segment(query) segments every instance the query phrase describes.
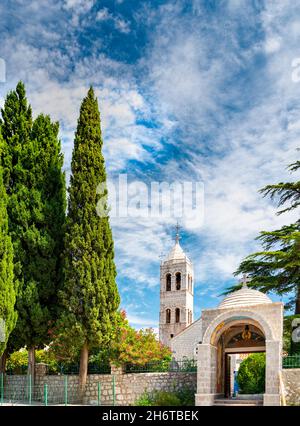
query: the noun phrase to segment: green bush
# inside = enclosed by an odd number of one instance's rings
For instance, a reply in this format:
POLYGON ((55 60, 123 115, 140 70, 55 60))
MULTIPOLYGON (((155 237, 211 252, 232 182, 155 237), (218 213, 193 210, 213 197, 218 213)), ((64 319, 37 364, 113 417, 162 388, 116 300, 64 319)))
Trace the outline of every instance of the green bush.
POLYGON ((151 395, 146 392, 144 392, 136 401, 134 405, 137 406, 151 406, 155 404, 153 404, 153 400, 151 396, 151 395))
POLYGON ((179 390, 171 392, 163 391, 144 392, 139 399, 135 402, 134 406, 194 406, 194 396, 195 390, 187 387, 184 387, 179 390))
POLYGON ((180 371, 185 372, 197 372, 197 361, 193 359, 185 359, 184 361, 183 359, 182 365, 180 367, 180 371))
POLYGON ((47 350, 36 350, 35 353, 36 359, 36 363, 44 363, 48 365, 48 372, 54 374, 58 373, 60 370, 58 363, 53 353, 47 350))
POLYGON ((181 402, 179 398, 176 394, 170 392, 162 391, 158 391, 155 396, 154 399, 154 404, 152 405, 159 406, 180 406, 181 404, 181 402))
MULTIPOLYGON (((6 368, 8 371, 12 371, 16 374, 24 372, 27 370, 28 362, 28 352, 25 348, 18 351, 11 353, 8 358, 6 368)), ((36 359, 36 363, 44 363, 48 365, 48 371, 54 373, 58 373, 59 369, 58 363, 53 354, 49 351, 41 349, 42 350, 36 350, 35 353, 36 359)))
MULTIPOLYGON (((41 349, 35 351, 36 363, 45 363, 48 367, 48 373, 51 374, 65 373, 67 374, 71 373, 78 374, 79 368, 79 360, 69 361, 58 361, 54 352, 50 350, 41 349)), ((8 371, 12 371, 15 374, 21 374, 27 371, 28 361, 28 350, 24 348, 19 351, 14 352, 9 355, 6 368, 8 371)), ((92 354, 89 359, 89 371, 94 372, 101 372, 106 373, 110 372, 110 366, 109 361, 105 354, 101 353, 96 354, 92 354)))
POLYGON ((178 391, 177 390, 176 394, 179 398, 181 402, 181 404, 179 405, 186 406, 194 406, 195 404, 195 389, 192 389, 188 387, 183 387, 178 391))
POLYGON ((264 353, 258 353, 250 355, 242 362, 238 371, 237 378, 238 383, 240 388, 239 393, 244 394, 257 394, 264 393, 265 389, 265 368, 266 362, 264 353))
POLYGON ((27 370, 28 360, 28 354, 27 350, 23 349, 20 349, 22 350, 13 353, 8 357, 6 366, 6 370, 8 371, 12 371, 16 374, 21 374, 21 373, 26 371, 27 370))

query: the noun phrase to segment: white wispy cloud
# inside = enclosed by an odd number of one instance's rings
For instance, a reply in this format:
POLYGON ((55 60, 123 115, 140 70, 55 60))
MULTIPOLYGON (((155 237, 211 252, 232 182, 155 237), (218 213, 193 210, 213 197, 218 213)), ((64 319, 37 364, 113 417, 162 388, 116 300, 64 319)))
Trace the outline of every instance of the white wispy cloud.
MULTIPOLYGON (((278 217, 275 213, 275 206, 256 191, 266 184, 293 178, 285 168, 295 157, 300 138, 300 84, 292 81, 292 60, 300 55, 299 44, 300 29, 298 21, 300 6, 289 0, 267 2, 261 6, 256 2, 233 0, 220 4, 221 15, 208 14, 201 1, 193 1, 188 13, 180 1, 169 2, 155 8, 148 2, 134 12, 134 20, 147 30, 147 43, 138 62, 134 66, 111 58, 101 51, 102 39, 96 41, 92 54, 87 55, 73 32, 79 22, 87 26, 96 2, 76 0, 52 1, 42 0, 42 8, 39 1, 17 1, 23 7, 22 20, 2 41, 1 56, 7 59, 8 83, 0 89, 0 97, 20 79, 25 80, 30 100, 36 113, 43 111, 60 121, 66 167, 70 167, 74 131, 81 101, 90 84, 94 84, 99 100, 108 173, 114 175, 127 169, 131 178, 149 181, 155 169, 155 179, 171 181, 191 180, 205 182, 205 221, 196 229, 184 218, 181 224, 193 239, 189 254, 194 263, 198 299, 196 305, 207 305, 230 280, 234 271, 243 257, 259 247, 254 239, 262 229, 272 229, 295 220, 295 213, 278 217), (155 122, 156 126, 146 126, 145 121, 155 122), (32 13, 35 17, 35 27, 31 21, 32 13), (132 166, 132 161, 145 166, 132 166), (45 27, 45 18, 52 24, 45 27), (205 293, 208 280, 210 291, 205 293), (66 25, 71 15, 71 26, 66 25)), ((135 294, 143 304, 147 325, 157 321, 157 312, 153 310, 153 299, 158 309, 159 285, 159 254, 171 248, 170 227, 176 222, 175 218, 156 219, 126 218, 112 220, 115 240, 118 280, 124 300, 129 304, 131 294, 135 294)), ((97 23, 110 22, 116 31, 131 34, 131 23, 125 18, 102 7, 94 18, 97 23)), ((8 20, 8 11, 0 6, 0 23, 8 20)), ((130 311, 135 322, 138 310, 132 306, 130 311)))
POLYGON ((95 0, 63 0, 63 4, 62 6, 63 8, 71 13, 71 22, 74 27, 76 27, 81 24, 80 23, 82 17, 83 19, 85 15, 92 9, 96 2, 95 0))
POLYGON ((96 17, 96 21, 111 21, 113 22, 116 29, 122 33, 126 34, 130 32, 130 22, 126 21, 119 16, 113 15, 113 14, 109 12, 107 8, 101 8, 97 13, 96 17))

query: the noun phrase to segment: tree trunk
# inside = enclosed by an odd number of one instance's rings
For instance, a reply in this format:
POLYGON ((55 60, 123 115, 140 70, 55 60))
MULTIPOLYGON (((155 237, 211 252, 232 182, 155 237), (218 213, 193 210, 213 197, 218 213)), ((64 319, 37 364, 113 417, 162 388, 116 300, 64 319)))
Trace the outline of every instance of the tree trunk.
POLYGON ((8 352, 6 348, 2 355, 0 359, 0 373, 5 373, 6 369, 6 363, 8 355, 8 352))
POLYGON ((295 315, 300 314, 300 285, 298 285, 297 293, 296 296, 295 311, 295 315))
POLYGON ((31 382, 32 386, 34 385, 35 381, 35 347, 32 347, 28 349, 28 376, 31 376, 31 382))
POLYGON ((88 363, 89 352, 87 343, 85 343, 81 350, 80 360, 79 379, 79 388, 80 398, 82 399, 84 395, 85 388, 87 379, 88 363))

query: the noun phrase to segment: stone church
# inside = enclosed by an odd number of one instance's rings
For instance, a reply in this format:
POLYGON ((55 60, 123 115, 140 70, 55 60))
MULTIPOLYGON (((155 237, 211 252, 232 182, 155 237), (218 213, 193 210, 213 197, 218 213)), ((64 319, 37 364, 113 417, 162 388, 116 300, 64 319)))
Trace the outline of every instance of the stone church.
POLYGON ((196 405, 215 405, 218 398, 230 397, 230 373, 233 356, 258 352, 266 352, 266 362, 265 392, 263 398, 263 405, 280 405, 281 362, 282 350, 283 320, 283 304, 279 302, 274 302, 262 292, 252 289, 247 286, 248 279, 244 275, 242 288, 225 297, 216 308, 202 310, 202 314, 200 318, 194 321, 193 309, 194 303, 194 275, 192 262, 184 252, 179 243, 179 236, 177 231, 175 244, 166 258, 161 262, 160 271, 160 304, 159 337, 161 342, 169 346, 176 360, 197 358, 197 384, 196 405))
POLYGON ((170 347, 175 337, 193 323, 194 287, 194 276, 192 263, 183 251, 179 243, 179 236, 177 233, 175 246, 174 246, 165 260, 161 263, 160 274, 160 310, 159 333, 160 339, 162 343, 170 347))
POLYGON ((168 255, 161 264, 160 269, 160 306, 159 335, 160 341, 172 349, 175 359, 182 359, 185 357, 194 358, 197 345, 201 339, 201 319, 194 321, 194 274, 192 262, 184 252, 179 243, 179 235, 177 231, 175 244, 168 255))

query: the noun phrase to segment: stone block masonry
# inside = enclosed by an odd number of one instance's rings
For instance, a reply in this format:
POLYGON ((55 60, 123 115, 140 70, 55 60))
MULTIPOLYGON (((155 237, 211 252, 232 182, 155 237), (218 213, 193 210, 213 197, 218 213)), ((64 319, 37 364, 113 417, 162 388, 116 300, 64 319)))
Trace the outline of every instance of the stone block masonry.
MULTIPOLYGON (((100 401, 101 405, 114 405, 112 404, 127 406, 132 405, 146 392, 151 392, 155 390, 160 390, 174 392, 184 387, 188 387, 196 393, 197 377, 197 373, 175 372, 138 373, 122 374, 116 370, 113 375, 105 374, 96 374, 88 375, 83 404, 90 405, 98 405, 98 393, 100 387, 100 401), (114 380, 115 388, 113 385, 114 380)), ((65 376, 59 375, 44 375, 36 377, 35 390, 35 395, 39 396, 38 401, 43 404, 43 393, 44 385, 47 384, 48 392, 48 404, 64 404, 65 392, 65 380, 67 380, 68 403, 73 404, 79 403, 78 396, 78 375, 72 375, 65 376)), ((27 385, 26 376, 6 376, 5 381, 5 387, 11 395, 16 394, 18 389, 26 388, 27 385)))
MULTIPOLYGON (((145 391, 150 392, 154 390, 163 390, 172 392, 186 386, 193 389, 196 394, 197 377, 196 373, 171 372, 161 373, 138 373, 122 374, 115 370, 113 375, 102 375, 98 374, 88 375, 86 390, 83 403, 89 405, 94 405, 98 404, 98 383, 100 383, 101 397, 101 405, 113 405, 114 400, 113 391, 113 376, 115 381, 115 404, 124 406, 134 405, 135 401, 142 396, 145 391)), ((37 376, 33 394, 33 399, 43 404, 43 392, 44 384, 48 384, 48 404, 64 404, 65 381, 67 377, 68 399, 69 404, 78 403, 77 395, 78 387, 78 375, 72 375, 64 376, 58 375, 46 375, 42 376, 37 376)), ((300 406, 300 368, 296 369, 283 369, 282 374, 287 405, 296 405, 300 406)), ((13 375, 5 377, 5 395, 10 396, 15 399, 21 399, 25 395, 28 388, 27 375, 13 375)), ((211 405, 210 401, 207 405, 211 405)))
MULTIPOLYGON (((196 394, 197 377, 196 373, 170 372, 166 372, 164 373, 135 373, 115 375, 116 401, 116 405, 122 405, 126 406, 131 405, 146 392, 151 392, 155 390, 171 391, 176 391, 184 387, 192 388, 196 394)), ((93 404, 97 403, 97 383, 101 382, 101 401, 103 405, 112 405, 113 401, 112 388, 112 377, 108 375, 89 375, 86 388, 85 403, 89 404, 93 404)))
POLYGON ((300 406, 300 368, 295 368, 297 369, 283 369, 282 372, 282 376, 283 380, 286 399, 287 405, 295 405, 300 406))

